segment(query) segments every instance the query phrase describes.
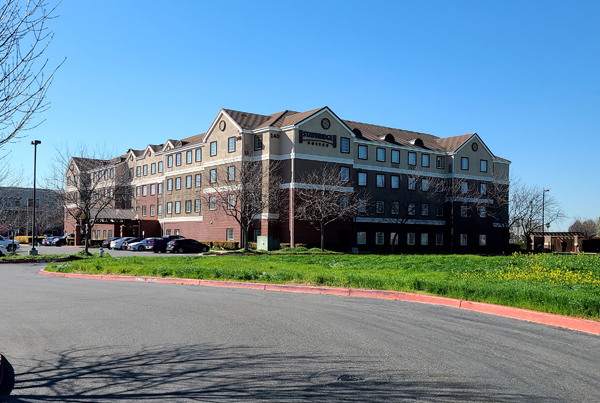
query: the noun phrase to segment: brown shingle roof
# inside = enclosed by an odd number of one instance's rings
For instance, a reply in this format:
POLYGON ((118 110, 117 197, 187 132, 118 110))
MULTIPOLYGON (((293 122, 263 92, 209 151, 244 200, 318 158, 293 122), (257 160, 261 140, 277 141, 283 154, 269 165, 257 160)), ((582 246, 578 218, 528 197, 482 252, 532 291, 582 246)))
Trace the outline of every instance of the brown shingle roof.
POLYGON ((473 136, 477 133, 471 133, 467 134, 439 139, 437 141, 444 151, 451 152, 456 150, 460 147, 473 136))
POLYGON ((270 116, 261 115, 237 111, 227 109, 223 109, 241 128, 246 130, 250 130, 264 126, 261 124, 271 119, 270 116))
POLYGON ((199 134, 185 138, 181 140, 182 145, 191 145, 201 143, 206 133, 201 133, 203 134, 199 134))
POLYGON ((442 151, 441 146, 437 143, 438 137, 428 134, 392 128, 345 120, 342 121, 352 130, 358 129, 362 135, 363 138, 371 141, 389 143, 389 142, 385 140, 386 135, 391 134, 395 143, 405 146, 412 147, 424 148, 432 150, 442 151), (421 139, 423 143, 422 147, 417 144, 413 144, 416 139, 421 139))

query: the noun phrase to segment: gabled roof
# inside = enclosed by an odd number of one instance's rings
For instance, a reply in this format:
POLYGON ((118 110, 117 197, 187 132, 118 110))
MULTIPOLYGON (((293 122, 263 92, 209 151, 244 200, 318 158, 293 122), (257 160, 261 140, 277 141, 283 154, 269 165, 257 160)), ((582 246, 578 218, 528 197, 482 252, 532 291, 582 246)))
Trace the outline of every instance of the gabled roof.
POLYGON ((247 130, 252 130, 259 127, 264 127, 263 123, 271 119, 270 116, 261 115, 237 111, 227 109, 223 109, 242 129, 247 130))
POLYGON ((201 143, 206 133, 201 133, 203 134, 199 134, 182 139, 181 142, 182 146, 197 144, 201 143))
POLYGON ((472 137, 477 133, 466 134, 462 135, 438 139, 437 141, 444 151, 451 152, 455 151, 459 148, 472 137))
POLYGON ((108 164, 110 164, 110 160, 92 159, 90 158, 72 157, 72 160, 77 167, 81 171, 86 171, 96 169, 108 164))
MULTIPOLYGON (((356 129, 360 130, 361 136, 356 137, 361 137, 367 140, 378 142, 390 143, 390 141, 386 141, 386 136, 390 134, 393 138, 393 142, 397 144, 409 147, 423 148, 438 151, 443 151, 443 150, 438 143, 439 138, 433 135, 381 126, 345 120, 342 121, 357 135, 356 129), (419 142, 414 141, 419 139, 423 142, 423 146, 419 145, 419 142)), ((389 135, 387 138, 390 139, 389 135)))

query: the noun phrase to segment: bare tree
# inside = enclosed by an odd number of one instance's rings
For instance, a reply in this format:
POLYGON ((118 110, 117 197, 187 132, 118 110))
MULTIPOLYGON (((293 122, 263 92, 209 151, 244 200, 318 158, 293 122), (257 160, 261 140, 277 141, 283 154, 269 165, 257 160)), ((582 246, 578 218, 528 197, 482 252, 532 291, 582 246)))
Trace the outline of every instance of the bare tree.
POLYGON ((333 165, 326 165, 322 168, 318 168, 299 177, 298 184, 294 189, 295 195, 294 218, 310 222, 316 229, 320 231, 321 249, 324 250, 325 230, 327 225, 337 221, 347 220, 367 211, 371 196, 363 189, 354 188, 348 176, 340 171, 340 167, 333 165))
POLYGON ((76 152, 72 152, 67 149, 63 150, 57 149, 51 167, 52 176, 47 179, 48 187, 56 190, 57 196, 67 215, 73 218, 82 230, 85 248, 85 253, 88 253, 90 235, 92 228, 102 217, 106 211, 127 206, 131 195, 131 175, 124 157, 110 159, 104 150, 90 151, 81 145, 76 152))
POLYGON ((590 219, 589 220, 581 221, 580 219, 576 219, 575 221, 568 229, 569 232, 578 232, 582 234, 584 238, 590 239, 595 237, 598 233, 598 229, 597 224, 594 220, 590 219))
POLYGON ((53 36, 46 26, 49 19, 53 18, 54 8, 48 9, 44 0, 33 0, 25 2, 17 0, 5 0, 4 4, 0 6, 0 66, 1 70, 0 83, 0 147, 17 137, 19 132, 32 127, 28 125, 35 114, 43 112, 48 106, 45 99, 56 69, 48 75, 44 74, 47 69, 48 60, 41 60, 42 54, 48 46, 53 36))
POLYGON ((267 214, 267 219, 272 220, 277 218, 281 201, 281 193, 280 186, 282 182, 279 172, 282 164, 278 161, 254 161, 244 160, 239 165, 219 166, 209 171, 209 176, 210 187, 204 190, 202 197, 205 204, 212 210, 216 210, 220 213, 233 218, 239 224, 241 231, 241 246, 248 251, 249 232, 254 221, 261 218, 263 214, 267 214))

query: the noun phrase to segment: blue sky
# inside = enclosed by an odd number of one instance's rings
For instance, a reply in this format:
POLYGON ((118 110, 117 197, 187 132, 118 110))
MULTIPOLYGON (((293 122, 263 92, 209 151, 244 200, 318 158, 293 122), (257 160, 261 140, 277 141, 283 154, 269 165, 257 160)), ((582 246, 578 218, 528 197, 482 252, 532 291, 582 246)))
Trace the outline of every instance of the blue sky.
POLYGON ((600 1, 313 1, 291 2, 277 1, 85 1, 63 0, 51 25, 56 36, 45 55, 53 66, 66 57, 47 96, 52 108, 41 117, 47 120, 18 143, 9 145, 14 166, 22 165, 27 175, 32 173, 33 138, 43 141, 38 148, 38 174, 43 177, 56 146, 74 146, 76 138, 92 147, 99 145, 120 154, 131 148, 162 143, 168 138, 183 138, 206 131, 221 107, 266 114, 286 109, 302 111, 328 105, 340 118, 428 133, 441 137, 477 132, 496 155, 512 160, 511 171, 529 184, 545 187, 562 204, 569 218, 550 230, 566 229, 574 216, 597 219, 600 214, 599 170, 594 163, 599 152, 600 68, 600 1))

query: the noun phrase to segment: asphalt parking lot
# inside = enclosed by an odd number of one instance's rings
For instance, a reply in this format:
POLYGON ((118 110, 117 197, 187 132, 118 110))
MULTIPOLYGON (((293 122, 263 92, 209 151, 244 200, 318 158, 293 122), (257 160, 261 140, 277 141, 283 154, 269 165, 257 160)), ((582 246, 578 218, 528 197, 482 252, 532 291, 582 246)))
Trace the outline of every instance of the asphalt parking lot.
MULTIPOLYGON (((109 254, 114 257, 131 256, 146 256, 161 257, 184 256, 198 256, 198 253, 185 253, 181 254, 161 253, 154 253, 151 251, 131 251, 110 249, 104 249, 104 254, 109 254)), ((65 246, 61 247, 49 246, 40 246, 35 249, 38 250, 38 254, 63 254, 76 253, 81 250, 83 250, 83 247, 73 247, 65 246)), ((21 245, 17 252, 19 254, 28 255, 32 247, 28 245, 21 245)), ((92 253, 99 253, 99 248, 91 248, 88 250, 92 253)))

